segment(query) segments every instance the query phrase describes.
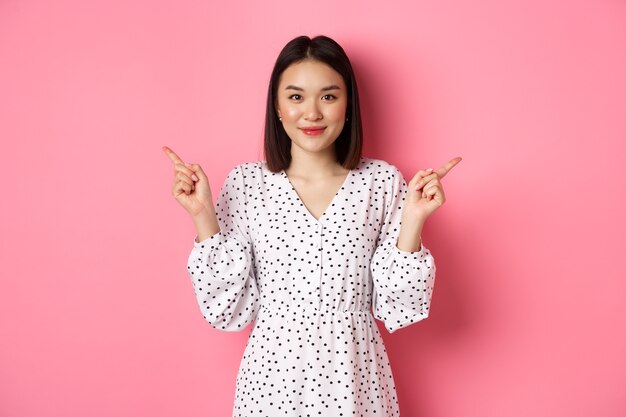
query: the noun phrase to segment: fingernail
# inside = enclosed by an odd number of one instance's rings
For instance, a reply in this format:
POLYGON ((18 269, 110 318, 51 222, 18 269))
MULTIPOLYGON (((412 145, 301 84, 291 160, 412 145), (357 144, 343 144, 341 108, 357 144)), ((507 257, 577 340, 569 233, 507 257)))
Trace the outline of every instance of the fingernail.
POLYGON ((193 173, 192 178, 194 181, 198 181, 198 177, 194 174, 193 173))
POLYGON ((190 167, 193 165, 189 163, 186 163, 184 164, 190 167))
POLYGON ((429 168, 425 171, 432 171, 433 169, 434 168, 429 168))

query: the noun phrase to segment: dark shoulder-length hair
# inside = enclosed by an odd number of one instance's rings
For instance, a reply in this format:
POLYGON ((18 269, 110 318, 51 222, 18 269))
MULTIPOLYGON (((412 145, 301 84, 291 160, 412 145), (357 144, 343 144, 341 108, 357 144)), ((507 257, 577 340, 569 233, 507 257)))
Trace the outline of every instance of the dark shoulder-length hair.
POLYGON ((280 53, 276 61, 272 72, 268 90, 265 126, 264 151, 268 169, 273 172, 277 172, 288 167, 291 161, 291 141, 279 120, 276 108, 279 79, 285 69, 295 63, 308 59, 317 60, 330 66, 342 76, 348 91, 348 96, 346 112, 347 120, 341 133, 334 143, 338 162, 347 169, 354 169, 360 161, 362 149, 362 128, 358 92, 356 79, 349 59, 342 47, 336 41, 326 36, 320 35, 313 38, 306 36, 299 36, 287 43, 280 53))

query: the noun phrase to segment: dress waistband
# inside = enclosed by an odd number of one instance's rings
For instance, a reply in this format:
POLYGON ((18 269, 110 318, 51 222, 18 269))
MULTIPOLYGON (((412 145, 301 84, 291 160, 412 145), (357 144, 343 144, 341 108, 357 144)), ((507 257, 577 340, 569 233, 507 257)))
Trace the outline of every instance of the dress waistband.
POLYGON ((312 313, 319 314, 371 314, 371 310, 367 309, 359 310, 350 310, 328 309, 320 309, 312 307, 298 307, 278 305, 269 305, 261 304, 259 307, 260 309, 271 310, 286 312, 312 313))

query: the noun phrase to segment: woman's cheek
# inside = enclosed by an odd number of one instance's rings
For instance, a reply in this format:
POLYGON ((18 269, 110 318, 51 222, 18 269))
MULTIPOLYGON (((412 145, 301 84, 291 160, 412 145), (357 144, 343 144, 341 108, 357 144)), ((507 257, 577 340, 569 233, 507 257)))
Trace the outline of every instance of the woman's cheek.
POLYGON ((345 100, 340 101, 342 102, 338 102, 334 105, 328 109, 328 117, 332 119, 332 120, 339 121, 346 118, 345 114, 346 116, 347 106, 345 100))
POLYGON ((284 116, 290 120, 294 120, 298 119, 300 113, 298 109, 290 106, 291 107, 286 107, 284 114, 284 116))

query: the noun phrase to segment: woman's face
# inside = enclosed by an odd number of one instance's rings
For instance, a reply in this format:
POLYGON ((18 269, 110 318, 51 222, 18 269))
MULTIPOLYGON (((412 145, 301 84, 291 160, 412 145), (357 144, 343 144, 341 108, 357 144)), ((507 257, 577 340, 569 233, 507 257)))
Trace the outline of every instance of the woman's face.
POLYGON ((276 109, 285 130, 292 141, 292 153, 294 145, 306 152, 334 151, 334 142, 340 134, 345 124, 347 101, 347 91, 342 76, 327 64, 314 60, 305 60, 291 65, 283 71, 278 85, 276 109), (317 130, 311 130, 306 128, 317 128, 317 130))

